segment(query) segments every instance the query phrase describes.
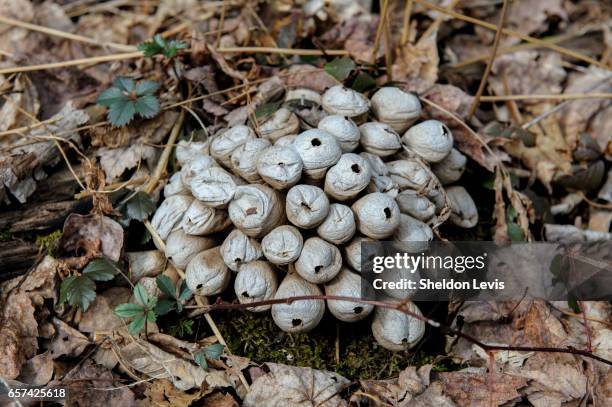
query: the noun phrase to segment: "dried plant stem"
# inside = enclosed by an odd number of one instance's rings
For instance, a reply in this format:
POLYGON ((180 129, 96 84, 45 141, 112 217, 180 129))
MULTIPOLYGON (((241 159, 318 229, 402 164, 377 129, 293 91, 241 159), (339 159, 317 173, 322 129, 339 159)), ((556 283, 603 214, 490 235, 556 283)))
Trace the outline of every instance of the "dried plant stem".
MULTIPOLYGON (((384 32, 385 54, 385 61, 387 77, 389 81, 393 81, 393 76, 392 69, 393 59, 391 39, 390 24, 384 24, 384 32)), ((392 11, 388 7, 387 14, 388 14, 392 11)), ((388 15, 385 20, 388 21, 389 19, 388 15)))
MULTIPOLYGON (((378 53, 383 32, 386 21, 388 5, 389 1, 387 0, 380 0, 381 8, 378 27, 376 32, 375 41, 370 58, 370 61, 372 64, 375 63, 377 53, 378 53)), ((384 45, 388 48, 388 43, 384 45)))
POLYGON ((491 54, 486 66, 477 91, 467 116, 467 121, 470 121, 478 106, 485 87, 494 62, 499 45, 502 36, 503 28, 506 22, 509 0, 504 0, 503 3, 499 25, 497 28, 492 49, 491 54))
POLYGON ((9 135, 20 134, 24 132, 28 132, 36 128, 43 126, 47 124, 51 124, 63 118, 60 114, 56 117, 55 117, 29 125, 30 126, 24 126, 17 128, 0 132, 0 137, 9 135))
POLYGON ((280 304, 290 304, 296 301, 304 301, 323 300, 342 301, 366 304, 399 311, 409 316, 422 321, 431 326, 439 329, 444 333, 451 334, 462 338, 480 347, 487 352, 502 351, 536 352, 551 353, 566 353, 581 356, 595 360, 608 365, 612 366, 612 362, 589 351, 576 349, 571 347, 564 348, 544 347, 533 347, 494 345, 487 344, 468 334, 409 310, 404 303, 393 304, 377 300, 367 300, 356 297, 325 295, 306 295, 287 298, 265 300, 248 303, 233 303, 219 302, 209 305, 185 307, 197 310, 190 314, 192 317, 197 315, 206 314, 212 311, 219 310, 230 310, 245 309, 256 306, 280 304))
POLYGON ((222 32, 224 25, 226 13, 226 0, 222 1, 221 10, 218 28, 218 31, 215 44, 215 48, 219 48, 221 39, 222 32))
MULTIPOLYGON (((557 52, 563 55, 595 65, 605 69, 609 67, 599 61, 569 49, 561 47, 550 42, 526 35, 516 31, 505 28, 501 30, 503 34, 516 37, 522 40, 557 52)), ((496 30, 497 26, 479 19, 467 16, 444 7, 442 7, 424 0, 413 0, 416 2, 426 7, 451 16, 454 18, 474 24, 492 30, 496 30)))
POLYGON ((305 49, 276 48, 272 47, 226 47, 216 49, 216 52, 221 53, 259 53, 280 54, 304 56, 322 56, 326 55, 337 56, 344 56, 349 55, 349 52, 345 50, 329 50, 305 49))
POLYGON ((61 68, 73 66, 96 64, 106 62, 138 58, 144 56, 140 50, 135 52, 131 52, 84 58, 66 61, 43 64, 36 65, 12 67, 0 69, 0 74, 3 75, 21 72, 26 72, 61 68))
POLYGON ((612 93, 567 93, 565 94, 526 94, 510 95, 488 96, 481 96, 481 102, 498 102, 512 100, 567 100, 590 99, 612 99, 612 93))
POLYGON ((414 0, 407 0, 406 3, 403 16, 402 31, 400 43, 400 46, 404 46, 408 43, 410 34, 410 18, 412 13, 412 9, 414 4, 414 0))
POLYGON ((25 22, 0 15, 0 22, 9 25, 14 26, 49 35, 85 43, 96 46, 110 48, 125 52, 131 52, 136 50, 135 46, 121 44, 110 42, 105 42, 80 35, 74 34, 51 28, 25 22))

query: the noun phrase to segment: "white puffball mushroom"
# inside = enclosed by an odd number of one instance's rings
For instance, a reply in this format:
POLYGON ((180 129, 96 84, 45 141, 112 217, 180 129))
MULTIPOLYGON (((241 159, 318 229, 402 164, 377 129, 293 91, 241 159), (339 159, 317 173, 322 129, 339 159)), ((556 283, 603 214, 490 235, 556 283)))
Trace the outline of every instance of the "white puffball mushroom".
POLYGON ((378 120, 391 126, 396 132, 400 133, 404 131, 417 120, 421 113, 421 105, 417 96, 413 94, 403 91, 396 87, 382 87, 371 97, 371 107, 374 114, 378 120))
POLYGON ((310 177, 315 180, 323 178, 328 168, 338 162, 342 154, 339 144, 333 136, 327 132, 319 129, 310 129, 298 135, 293 144, 293 148, 299 155, 302 160, 304 172, 310 177))
POLYGON ((382 245, 376 240, 368 237, 362 236, 355 236, 344 248, 344 259, 349 266, 357 272, 361 273, 362 269, 362 243, 380 245, 381 251, 382 254, 382 245))
POLYGON ((247 235, 254 237, 259 237, 264 235, 283 222, 284 216, 281 196, 277 191, 265 185, 254 184, 237 187, 234 199, 230 204, 228 210, 229 216, 233 224, 247 235))
POLYGON ((164 187, 164 195, 166 198, 173 195, 180 195, 178 194, 186 195, 190 195, 191 193, 187 186, 182 182, 181 171, 175 173, 170 177, 168 181, 164 187))
POLYGON ((185 233, 192 235, 206 235, 218 232, 223 230, 230 226, 231 222, 226 211, 222 209, 212 208, 197 200, 193 200, 193 201, 183 216, 180 226, 185 233))
POLYGON ((187 163, 202 156, 208 155, 210 143, 208 141, 202 142, 190 141, 184 140, 180 140, 176 146, 175 153, 175 157, 177 161, 181 167, 185 166, 187 163))
POLYGON ((453 146, 453 138, 450 129, 442 122, 435 120, 427 120, 409 128, 401 139, 404 145, 411 151, 430 163, 438 162, 445 158, 451 151, 453 146))
POLYGON ((286 198, 286 214, 289 221, 296 226, 305 229, 311 229, 316 227, 322 223, 329 211, 330 204, 327 196, 322 189, 315 186, 299 184, 293 187, 288 192, 286 198))
POLYGON ((338 200, 343 201, 351 199, 355 197, 368 186, 371 178, 371 172, 370 167, 367 161, 359 155, 351 153, 344 153, 336 164, 329 169, 325 178, 324 189, 327 194, 338 200))
POLYGON ((466 167, 467 160, 466 156, 461 153, 457 149, 453 148, 447 156, 439 162, 432 165, 432 170, 442 185, 447 185, 457 181, 460 179, 466 167))
POLYGON ((410 253, 418 253, 426 250, 429 246, 429 242, 433 240, 433 233, 430 227, 423 222, 408 215, 402 214, 401 213, 399 226, 395 231, 393 236, 394 246, 398 249, 410 253))
POLYGON ((340 270, 342 265, 342 258, 339 249, 335 246, 318 237, 311 237, 305 241, 300 256, 294 265, 296 271, 301 277, 310 282, 316 284, 324 283, 334 278, 340 270))
POLYGON ((436 206, 426 197, 416 191, 409 189, 405 189, 404 191, 400 192, 396 198, 401 213, 409 215, 421 221, 426 222, 434 217, 436 210, 436 206))
MULTIPOLYGON (((234 289, 237 299, 241 304, 245 304, 272 299, 276 293, 278 286, 278 282, 276 274, 271 265, 265 261, 253 261, 243 265, 236 277, 234 284, 234 289)), ((252 312, 263 312, 270 309, 272 305, 261 305, 246 309, 252 312)))
POLYGON ((329 212, 322 224, 318 226, 317 231, 318 235, 322 238, 333 244, 339 245, 344 243, 351 239, 355 233, 356 229, 356 225, 353 212, 348 206, 336 203, 332 203, 329 212))
POLYGON ((463 186, 452 186, 445 189, 450 203, 451 213, 449 219, 454 225, 464 228, 473 228, 478 222, 478 210, 471 196, 463 186))
POLYGON ((189 186, 193 196, 207 206, 215 208, 225 207, 234 197, 237 185, 241 182, 237 178, 222 168, 217 166, 212 166, 200 172, 191 178, 189 186))
POLYGON ((374 154, 380 157, 387 157, 396 153, 401 147, 400 137, 396 131, 392 127, 387 124, 378 122, 368 122, 361 125, 359 129, 361 133, 360 144, 366 152, 374 154))
MULTIPOLYGON (((287 303, 281 303, 272 305, 271 310, 272 317, 276 325, 282 330, 286 332, 296 333, 309 331, 316 327, 323 317, 325 310, 325 302, 322 300, 298 300, 287 303)), ((317 295, 322 295, 321 291, 317 285, 311 283, 292 273, 286 276, 279 286, 274 297, 276 299, 281 299, 290 298, 298 296, 317 295)))
POLYGON ((385 164, 380 157, 370 153, 363 152, 359 155, 365 159, 370 167, 371 175, 371 180, 367 188, 367 192, 379 192, 384 193, 394 198, 396 197, 399 191, 399 187, 395 181, 389 176, 389 172, 385 164))
POLYGON ((230 160, 231 166, 235 174, 241 177, 248 182, 255 183, 262 181, 257 169, 258 154, 262 151, 270 146, 271 144, 268 140, 261 138, 257 138, 248 141, 245 143, 239 146, 232 152, 230 160))
POLYGON ((292 263, 298 259, 301 253, 303 246, 303 238, 301 233, 296 227, 289 225, 281 225, 274 229, 262 239, 261 246, 265 257, 272 263, 278 265, 284 265, 292 263))
POLYGON ((294 141, 297 137, 297 134, 291 134, 279 138, 274 142, 274 146, 281 147, 288 147, 292 146, 294 141))
MULTIPOLYGON (((329 296, 333 296, 354 297, 358 298, 362 297, 362 285, 368 284, 361 276, 351 271, 347 268, 342 268, 338 275, 332 280, 325 284, 325 294, 329 296)), ((373 311, 374 307, 373 305, 357 302, 334 300, 327 299, 327 306, 331 313, 338 319, 345 322, 354 322, 365 318, 373 311)))
POLYGON ((141 277, 154 277, 163 272, 167 260, 160 250, 150 250, 149 251, 131 252, 127 252, 126 255, 129 266, 129 277, 131 282, 136 283, 141 277))
POLYGON ((283 189, 288 188, 296 184, 301 177, 303 166, 302 160, 298 153, 290 147, 284 147, 275 145, 267 148, 258 154, 256 167, 259 174, 264 181, 275 189, 283 189))
POLYGON ((210 143, 210 155, 226 167, 230 168, 231 164, 230 159, 232 152, 239 146, 251 139, 255 138, 255 134, 251 128, 245 125, 237 125, 226 130, 215 136, 210 143))
POLYGON ((282 107, 280 109, 273 113, 271 117, 259 126, 259 131, 262 138, 267 139, 273 143, 280 138, 287 135, 292 134, 297 132, 299 128, 299 120, 297 116, 286 108, 282 107))
POLYGON ((322 119, 318 124, 318 128, 327 132, 336 138, 340 146, 341 150, 345 153, 354 151, 359 145, 360 138, 361 134, 357 125, 351 120, 343 116, 337 115, 329 115, 322 119))
POLYGON ((220 254, 220 247, 215 247, 199 253, 190 261, 185 271, 185 280, 187 285, 194 294, 205 296, 217 295, 224 291, 231 279, 231 273, 225 264, 220 254))
MULTIPOLYGON (((375 340, 382 346, 387 349, 393 351, 405 351, 415 346, 425 334, 425 323, 421 320, 395 309, 376 307, 371 326, 375 340)), ((406 304, 408 310, 415 314, 422 315, 418 307, 412 301, 406 304)))
POLYGON ((392 235, 395 230, 399 225, 400 217, 399 207, 393 198, 383 193, 372 193, 364 196, 354 203, 351 207, 355 215, 358 230, 363 234, 374 239, 383 239, 392 235))
POLYGON ((165 257, 173 263, 177 268, 184 270, 195 255, 203 251, 214 247, 216 243, 214 239, 210 238, 190 235, 179 229, 171 233, 166 240, 165 253, 165 257))
POLYGON ((208 169, 212 167, 219 167, 218 163, 210 156, 206 155, 194 157, 184 165, 182 167, 180 171, 181 180, 185 187, 191 189, 190 185, 192 180, 195 176, 208 169))
POLYGON ((410 159, 408 158, 399 160, 387 162, 386 165, 392 180, 398 184, 400 191, 406 189, 411 189, 423 192, 432 180, 432 172, 416 159, 410 159))
POLYGON ((225 239, 220 248, 220 253, 225 264, 233 271, 239 271, 242 265, 261 258, 263 253, 260 243, 256 240, 246 235, 240 229, 234 229, 225 239))
POLYGON ((151 225, 163 241, 165 241, 170 233, 177 227, 179 226, 186 211, 189 207, 194 199, 192 196, 186 195, 173 195, 165 199, 156 211, 151 221, 151 225))
POLYGON ((368 112, 370 105, 369 100, 362 94, 358 92, 340 85, 337 85, 330 88, 324 93, 321 99, 322 106, 328 114, 338 115, 351 118, 361 116, 368 112))

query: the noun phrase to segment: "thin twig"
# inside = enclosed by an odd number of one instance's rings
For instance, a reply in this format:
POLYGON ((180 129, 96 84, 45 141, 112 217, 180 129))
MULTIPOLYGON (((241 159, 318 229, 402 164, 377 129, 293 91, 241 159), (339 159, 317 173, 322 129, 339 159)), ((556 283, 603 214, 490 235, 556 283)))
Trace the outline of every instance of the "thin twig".
POLYGON ((3 75, 20 72, 26 72, 61 68, 73 66, 97 64, 99 63, 131 59, 143 57, 141 50, 136 52, 132 52, 106 55, 93 57, 83 58, 66 61, 35 65, 11 67, 0 69, 0 75, 3 75))
MULTIPOLYGON (((380 8, 381 8, 378 27, 377 28, 374 45, 371 54, 370 59, 370 63, 374 64, 376 59, 377 54, 379 49, 384 27, 386 21, 388 4, 388 0, 380 0, 381 5, 380 8)), ((385 45, 388 46, 388 44, 385 45)), ((328 51, 325 52, 328 53, 328 51)))
MULTIPOLYGON (((557 52, 568 57, 574 58, 605 69, 609 69, 607 65, 602 63, 599 61, 574 51, 540 39, 526 35, 516 31, 505 28, 502 31, 503 34, 513 36, 530 43, 536 44, 540 46, 557 52)), ((479 19, 467 16, 444 7, 442 7, 424 0, 413 0, 416 2, 426 7, 446 14, 460 20, 464 21, 495 31, 497 26, 479 19)))
POLYGON ((478 106, 492 68, 500 42, 502 36, 503 28, 506 22, 509 0, 504 0, 503 3, 499 25, 495 35, 494 42, 491 54, 486 66, 477 91, 467 116, 467 121, 470 121, 478 106))
POLYGON ((566 93, 564 94, 527 94, 484 96, 480 97, 482 102, 496 102, 512 100, 568 100, 591 99, 612 99, 612 93, 566 93))
POLYGON ((440 329, 442 332, 458 336, 480 347, 487 352, 500 351, 534 352, 555 353, 563 353, 581 356, 595 360, 608 365, 612 366, 612 361, 606 359, 587 351, 576 349, 572 347, 563 348, 545 347, 530 347, 503 345, 493 345, 487 344, 468 334, 409 310, 404 303, 394 304, 376 300, 367 300, 360 298, 354 297, 327 295, 306 295, 287 298, 281 298, 258 301, 247 303, 237 303, 217 302, 213 304, 201 306, 189 306, 185 308, 196 309, 191 315, 191 317, 202 314, 206 314, 212 311, 221 310, 236 310, 245 309, 257 306, 280 304, 290 304, 296 301, 311 301, 316 300, 331 301, 341 301, 358 303, 371 305, 383 308, 397 310, 409 316, 424 322, 432 327, 440 329))
POLYGON ((215 48, 219 48, 220 45, 222 32, 224 25, 226 13, 226 1, 224 0, 221 7, 221 12, 219 21, 218 30, 217 36, 215 44, 215 48))
POLYGON ((259 53, 280 54, 304 56, 322 56, 326 55, 337 56, 345 56, 351 54, 346 50, 331 50, 303 49, 275 48, 271 47, 225 47, 216 49, 216 52, 221 53, 259 53))
POLYGON ((409 39, 410 29, 410 19, 414 2, 414 0, 407 0, 406 3, 403 16, 402 31, 400 43, 400 46, 404 46, 408 43, 409 39))

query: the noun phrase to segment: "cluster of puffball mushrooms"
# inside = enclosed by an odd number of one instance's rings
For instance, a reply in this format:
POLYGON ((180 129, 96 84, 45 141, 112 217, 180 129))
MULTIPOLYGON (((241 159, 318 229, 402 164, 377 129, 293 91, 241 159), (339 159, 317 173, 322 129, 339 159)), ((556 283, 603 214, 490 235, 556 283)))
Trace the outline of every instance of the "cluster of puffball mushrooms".
MULTIPOLYGON (((433 239, 433 230, 447 220, 458 226, 468 228, 476 224, 478 217, 475 203, 462 186, 447 186, 461 178, 467 158, 454 148, 451 130, 439 120, 420 121, 421 107, 418 97, 394 87, 379 88, 370 99, 360 93, 342 86, 333 86, 322 94, 309 89, 288 89, 282 106, 255 129, 242 124, 225 129, 205 142, 181 142, 176 149, 176 159, 182 168, 170 178, 164 189, 164 200, 154 215, 151 224, 165 244, 165 256, 175 267, 185 270, 185 282, 195 295, 217 296, 228 287, 235 272, 234 290, 239 303, 313 295, 361 297, 361 284, 368 284, 361 276, 361 243, 381 240, 392 241, 404 250, 419 252, 433 239)), ((349 322, 361 320, 373 313, 371 325, 376 342, 390 350, 408 350, 421 339, 425 330, 424 322, 394 309, 376 308, 368 304, 334 300, 302 300, 285 303, 249 307, 250 312, 270 311, 275 324, 285 332, 306 332, 318 325, 327 309, 339 320, 349 322)), ((390 289, 385 295, 388 302, 403 301, 408 293, 390 289)), ((409 310, 420 313, 416 305, 409 303, 409 310)))

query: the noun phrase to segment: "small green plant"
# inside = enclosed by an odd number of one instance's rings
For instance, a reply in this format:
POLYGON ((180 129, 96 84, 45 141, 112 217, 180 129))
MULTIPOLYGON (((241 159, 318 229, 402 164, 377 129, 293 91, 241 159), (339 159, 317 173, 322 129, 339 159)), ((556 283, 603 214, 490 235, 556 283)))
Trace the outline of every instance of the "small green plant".
POLYGON ((159 88, 159 83, 148 80, 143 80, 136 83, 131 78, 123 77, 119 77, 114 81, 112 86, 100 94, 98 98, 97 103, 108 108, 108 119, 114 126, 119 127, 128 124, 134 117, 137 114, 144 118, 151 118, 158 114, 160 110, 160 105, 158 100, 154 94, 159 88))
POLYGON ((79 306, 85 311, 95 299, 96 295, 96 288, 95 281, 109 281, 114 278, 116 271, 116 266, 109 260, 105 258, 98 258, 89 262, 80 276, 70 276, 63 280, 60 286, 60 294, 59 303, 62 304, 66 302, 74 306, 79 306))
POLYGON ((142 284, 139 283, 134 287, 133 292, 136 302, 137 303, 126 303, 118 305, 114 310, 116 315, 122 318, 133 318, 132 322, 128 325, 128 331, 133 334, 137 334, 144 329, 146 336, 147 332, 147 322, 155 322, 157 317, 155 310, 157 303, 157 298, 153 296, 149 297, 146 290, 142 284))
POLYGON ((159 54, 163 55, 167 58, 170 59, 176 56, 178 52, 178 50, 187 48, 187 44, 183 41, 175 40, 166 41, 161 35, 157 34, 153 38, 153 39, 145 42, 138 45, 138 49, 143 52, 144 56, 150 58, 154 56, 159 54))
POLYGON ((45 236, 37 236, 35 243, 39 248, 40 251, 46 251, 46 253, 53 257, 57 257, 57 241, 61 238, 62 234, 61 230, 57 230, 45 236))
MULTIPOLYGON (((348 56, 338 57, 325 65, 324 70, 335 79, 356 91, 363 92, 372 89, 376 86, 375 80, 359 66, 348 56)), ((373 68, 377 68, 374 65, 373 68)))
POLYGON ((204 370, 208 370, 209 365, 208 364, 207 359, 212 360, 218 360, 223 352, 224 346, 218 343, 212 344, 207 346, 200 350, 194 353, 194 359, 196 363, 201 366, 204 370))
POLYGON ((157 276, 156 281, 158 288, 165 294, 172 299, 163 299, 157 304, 156 311, 157 315, 164 315, 175 309, 179 313, 181 313, 183 309, 182 303, 191 297, 192 293, 190 289, 187 286, 186 282, 183 280, 177 291, 177 288, 168 276, 162 274, 157 276))
POLYGON ((193 335, 193 327, 194 321, 190 319, 180 320, 177 324, 171 326, 169 330, 170 335, 177 337, 182 338, 188 335, 193 335))

